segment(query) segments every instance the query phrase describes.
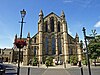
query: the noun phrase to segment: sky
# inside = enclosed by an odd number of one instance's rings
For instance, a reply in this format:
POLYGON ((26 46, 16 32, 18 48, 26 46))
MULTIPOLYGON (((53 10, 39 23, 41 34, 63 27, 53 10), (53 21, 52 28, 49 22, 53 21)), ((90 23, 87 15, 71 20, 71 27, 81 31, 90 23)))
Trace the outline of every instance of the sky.
POLYGON ((26 38, 29 31, 31 36, 31 37, 35 35, 37 33, 38 29, 38 25, 39 13, 42 8, 45 17, 47 15, 51 12, 53 12, 59 16, 61 15, 61 11, 63 10, 65 14, 66 20, 67 21, 69 34, 75 37, 76 33, 78 33, 80 40, 84 40, 82 39, 84 38, 82 28, 85 27, 86 29, 86 35, 90 35, 92 32, 90 31, 96 29, 96 32, 99 36, 100 32, 100 0, 0 0, 0 48, 12 48, 13 46, 14 38, 16 34, 19 36, 20 36, 20 28, 21 24, 19 23, 21 20, 21 16, 20 11, 24 9, 26 10, 26 15, 24 19, 25 23, 23 29, 23 36, 21 37, 26 38))

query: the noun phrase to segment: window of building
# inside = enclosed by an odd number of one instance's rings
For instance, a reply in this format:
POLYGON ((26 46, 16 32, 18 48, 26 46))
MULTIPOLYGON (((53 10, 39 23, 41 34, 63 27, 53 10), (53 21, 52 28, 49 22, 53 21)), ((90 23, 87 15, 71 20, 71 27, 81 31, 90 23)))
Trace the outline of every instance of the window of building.
POLYGON ((55 38, 53 36, 52 41, 52 54, 55 54, 56 53, 55 48, 55 38))
POLYGON ((59 33, 60 31, 60 22, 58 20, 58 29, 57 27, 59 33))
POLYGON ((54 17, 51 17, 50 19, 51 31, 52 32, 54 32, 54 17))
POLYGON ((34 57, 36 54, 36 46, 34 46, 34 57))
POLYGON ((46 37, 45 41, 45 45, 46 55, 48 54, 48 37, 46 37))
POLYGON ((4 54, 4 52, 1 53, 4 54))
POLYGON ((11 52, 8 53, 11 54, 11 52))
POLYGON ((48 32, 48 24, 46 20, 45 23, 45 32, 48 32))
POLYGON ((73 54, 73 50, 71 48, 69 51, 70 56, 71 55, 73 54))
POLYGON ((36 43, 36 36, 34 39, 34 43, 36 43))
POLYGON ((59 39, 58 37, 58 49, 60 51, 58 51, 60 55, 62 52, 61 41, 60 37, 59 39))

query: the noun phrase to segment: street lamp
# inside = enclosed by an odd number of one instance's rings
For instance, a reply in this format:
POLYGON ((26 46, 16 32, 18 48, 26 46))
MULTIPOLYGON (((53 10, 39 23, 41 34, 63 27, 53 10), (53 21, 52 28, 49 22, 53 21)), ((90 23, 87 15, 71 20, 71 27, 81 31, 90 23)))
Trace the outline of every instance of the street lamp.
POLYGON ((21 23, 21 29, 20 36, 20 40, 22 37, 22 33, 23 23, 26 23, 24 22, 23 21, 23 20, 26 14, 26 11, 23 9, 24 10, 20 11, 22 20, 20 23, 21 23))
POLYGON ((84 37, 86 48, 86 54, 88 66, 89 75, 91 75, 90 63, 89 58, 88 50, 87 45, 87 40, 86 42, 87 38, 91 38, 87 36, 86 35, 85 29, 86 31, 85 27, 83 27, 83 31, 82 29, 84 36, 84 37))
MULTIPOLYGON (((20 41, 22 39, 22 35, 23 23, 26 23, 24 22, 23 21, 26 14, 26 11, 23 9, 24 10, 20 11, 22 20, 20 23, 21 23, 21 28, 20 37, 20 41)), ((19 52, 18 56, 19 54, 18 60, 18 64, 17 75, 19 75, 20 71, 20 52, 21 48, 19 48, 19 52)))

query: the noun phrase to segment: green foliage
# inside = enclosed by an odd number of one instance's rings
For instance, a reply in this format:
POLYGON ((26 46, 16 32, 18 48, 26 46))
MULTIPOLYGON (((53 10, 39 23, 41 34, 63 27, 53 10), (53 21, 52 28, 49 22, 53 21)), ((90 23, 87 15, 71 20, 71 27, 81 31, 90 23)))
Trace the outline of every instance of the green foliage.
POLYGON ((84 55, 83 54, 82 60, 82 64, 85 65, 87 64, 86 56, 84 55))
POLYGON ((38 60, 35 56, 33 59, 33 66, 37 66, 38 62, 38 60))
POLYGON ((46 58, 46 63, 45 61, 46 66, 53 66, 53 57, 49 56, 46 58))
POLYGON ((100 35, 98 36, 95 37, 97 38, 90 40, 90 41, 88 45, 88 48, 90 55, 89 55, 91 59, 98 59, 96 58, 100 56, 100 35))
POLYGON ((78 59, 77 55, 74 55, 70 56, 70 63, 74 64, 72 65, 77 65, 78 59))

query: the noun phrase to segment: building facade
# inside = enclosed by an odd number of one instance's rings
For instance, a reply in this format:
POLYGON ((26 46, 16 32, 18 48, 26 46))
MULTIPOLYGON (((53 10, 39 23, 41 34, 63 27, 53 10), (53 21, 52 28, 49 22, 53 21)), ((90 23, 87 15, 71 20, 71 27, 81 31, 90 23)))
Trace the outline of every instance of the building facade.
MULTIPOLYGON (((44 62, 45 62, 45 60, 47 56, 51 56, 55 58, 55 60, 62 60, 64 62, 68 63, 69 59, 70 61, 70 56, 74 54, 77 55, 79 62, 81 59, 81 50, 79 41, 79 37, 77 33, 75 37, 72 37, 68 32, 67 21, 66 21, 64 12, 62 10, 61 16, 59 16, 52 12, 46 16, 44 16, 42 9, 39 14, 38 27, 38 32, 32 37, 30 37, 30 33, 28 33, 27 38, 22 38, 27 42, 27 46, 25 46, 22 50, 23 52, 22 57, 23 61, 23 65, 27 65, 28 64, 30 59, 34 59, 33 58, 35 55, 38 59, 39 63, 44 62)), ((15 38, 16 40, 17 36, 16 34, 15 38)), ((15 49, 16 49, 15 45, 14 48, 15 49)))
POLYGON ((12 63, 13 61, 14 54, 13 56, 14 50, 11 48, 3 48, 5 49, 0 49, 0 64, 1 62, 5 62, 12 63))

